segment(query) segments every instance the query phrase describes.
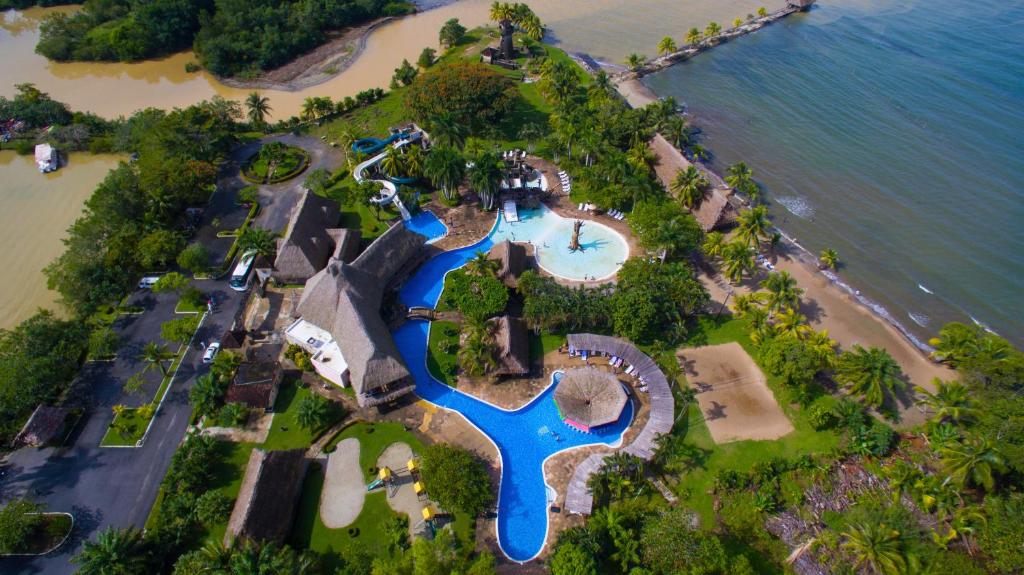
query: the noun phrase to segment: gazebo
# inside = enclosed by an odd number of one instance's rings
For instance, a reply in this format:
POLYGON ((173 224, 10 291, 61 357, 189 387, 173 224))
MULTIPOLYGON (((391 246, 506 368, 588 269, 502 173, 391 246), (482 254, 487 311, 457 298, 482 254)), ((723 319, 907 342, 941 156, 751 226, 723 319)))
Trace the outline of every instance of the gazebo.
POLYGON ((588 433, 594 428, 617 421, 623 410, 628 399, 625 391, 615 375, 594 367, 585 367, 566 371, 561 377, 554 392, 554 401, 562 419, 566 424, 588 433))

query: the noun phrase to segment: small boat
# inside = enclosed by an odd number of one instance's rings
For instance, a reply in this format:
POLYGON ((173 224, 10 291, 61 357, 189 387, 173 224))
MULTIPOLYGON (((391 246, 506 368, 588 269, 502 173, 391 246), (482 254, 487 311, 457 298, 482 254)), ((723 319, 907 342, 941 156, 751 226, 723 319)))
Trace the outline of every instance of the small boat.
POLYGON ((49 173, 57 170, 59 166, 59 158, 58 151, 48 144, 36 144, 34 155, 37 165, 39 169, 40 173, 49 173))

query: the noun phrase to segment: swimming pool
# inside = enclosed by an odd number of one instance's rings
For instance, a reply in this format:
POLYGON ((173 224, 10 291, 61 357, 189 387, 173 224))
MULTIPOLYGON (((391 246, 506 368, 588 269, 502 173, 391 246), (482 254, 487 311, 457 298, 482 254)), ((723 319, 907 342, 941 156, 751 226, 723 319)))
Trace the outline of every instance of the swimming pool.
MULTIPOLYGON (((501 458, 501 486, 499 491, 497 526, 499 544, 504 553, 513 561, 526 561, 535 557, 543 548, 547 534, 548 488, 543 475, 543 464, 551 456, 565 450, 592 444, 618 445, 633 416, 633 406, 630 402, 617 421, 587 434, 576 431, 562 422, 552 397, 554 386, 550 385, 524 407, 514 411, 505 410, 451 388, 433 379, 425 368, 429 323, 424 321, 408 321, 393 334, 396 344, 415 380, 417 394, 423 399, 441 407, 459 412, 494 443, 501 458)), ((434 307, 439 299, 445 274, 463 265, 479 251, 487 251, 514 229, 519 241, 532 240, 531 231, 543 231, 543 227, 511 227, 500 217, 488 236, 476 244, 440 254, 425 263, 400 291, 401 301, 408 306, 434 307)), ((542 213, 538 223, 544 221, 542 213)))
POLYGON ((502 220, 496 235, 497 240, 528 241, 533 244, 537 254, 537 262, 546 272, 576 281, 605 279, 615 274, 629 255, 628 245, 621 235, 603 224, 585 219, 580 236, 582 251, 570 252, 569 247, 573 230, 573 220, 561 217, 542 204, 540 208, 519 211, 520 222, 509 223, 502 220))
POLYGON ((441 238, 447 234, 447 228, 431 211, 422 211, 404 222, 407 229, 409 229, 427 237, 429 243, 441 238))

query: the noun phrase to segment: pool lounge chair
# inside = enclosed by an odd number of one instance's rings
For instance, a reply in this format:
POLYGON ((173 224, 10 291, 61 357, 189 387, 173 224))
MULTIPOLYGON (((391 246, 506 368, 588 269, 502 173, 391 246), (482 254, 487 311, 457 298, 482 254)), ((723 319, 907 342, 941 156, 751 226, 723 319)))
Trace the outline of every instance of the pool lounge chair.
POLYGON ((632 375, 635 370, 634 366, 630 365, 625 368, 624 373, 632 375))
POLYGON ((615 219, 622 221, 625 217, 625 214, 621 212, 619 212, 618 215, 615 216, 615 219))

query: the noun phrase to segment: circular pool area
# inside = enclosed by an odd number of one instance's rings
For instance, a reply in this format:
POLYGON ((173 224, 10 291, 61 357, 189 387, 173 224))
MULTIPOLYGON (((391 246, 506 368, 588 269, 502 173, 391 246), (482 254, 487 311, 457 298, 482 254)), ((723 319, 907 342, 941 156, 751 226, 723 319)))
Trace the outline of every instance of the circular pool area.
POLYGON ((599 280, 609 278, 615 274, 629 256, 629 248, 627 242, 619 233, 600 223, 585 219, 580 235, 582 251, 572 252, 569 247, 573 231, 573 220, 562 217, 542 204, 540 208, 518 211, 520 221, 511 223, 501 218, 492 236, 495 243, 508 239, 514 242, 529 242, 534 246, 539 267, 550 274, 574 281, 599 280))

